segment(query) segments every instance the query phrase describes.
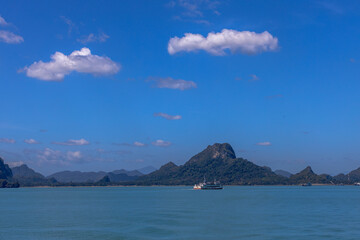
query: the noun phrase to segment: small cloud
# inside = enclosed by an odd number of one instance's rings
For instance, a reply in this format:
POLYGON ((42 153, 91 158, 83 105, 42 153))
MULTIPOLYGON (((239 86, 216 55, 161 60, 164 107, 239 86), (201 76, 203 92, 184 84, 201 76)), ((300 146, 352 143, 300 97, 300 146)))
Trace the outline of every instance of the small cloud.
POLYGON ((24 41, 23 37, 22 37, 11 32, 10 31, 0 30, 0 42, 4 42, 10 44, 18 44, 23 42, 24 41))
POLYGON ((109 37, 109 36, 102 32, 97 35, 96 35, 92 33, 91 33, 88 35, 81 38, 77 39, 78 42, 85 44, 92 42, 105 42, 109 37))
POLYGON ((113 143, 113 145, 121 146, 136 147, 145 147, 146 145, 147 144, 140 142, 136 141, 133 143, 113 143))
POLYGON ((259 79, 259 77, 257 75, 253 74, 251 74, 250 77, 249 81, 258 81, 259 79))
POLYGON ((164 118, 168 120, 179 120, 183 117, 180 115, 170 115, 165 113, 157 112, 159 113, 154 113, 155 118, 156 117, 160 117, 164 118))
POLYGON ((281 98, 284 96, 282 94, 279 94, 275 95, 268 96, 265 98, 270 99, 281 98))
POLYGON ((188 81, 180 79, 174 79, 170 77, 164 78, 156 78, 152 77, 148 79, 155 82, 155 87, 160 88, 165 88, 183 90, 181 91, 186 90, 194 88, 197 88, 197 84, 196 83, 192 81, 188 81))
POLYGON ((103 159, 95 156, 90 151, 86 156, 80 151, 63 151, 55 150, 51 148, 46 148, 42 150, 32 149, 24 149, 23 153, 27 158, 33 162, 37 163, 39 165, 52 165, 65 166, 69 166, 73 164, 80 164, 92 162, 97 161, 103 161, 103 159))
POLYGON ((24 154, 28 156, 30 158, 35 157, 33 158, 37 159, 38 164, 50 164, 63 165, 67 165, 66 160, 65 162, 64 156, 61 151, 50 149, 52 148, 46 148, 43 150, 24 150, 24 154))
POLYGON ((62 145, 71 146, 72 146, 89 145, 90 143, 90 142, 82 138, 82 139, 77 140, 73 140, 71 139, 67 141, 63 142, 52 142, 52 144, 62 145))
POLYGON ((76 161, 80 159, 81 157, 82 159, 82 155, 80 151, 69 151, 65 154, 67 154, 67 159, 71 161, 76 161))
POLYGON ((14 144, 16 141, 14 139, 4 138, 0 138, 0 143, 7 143, 14 144))
POLYGON ((205 51, 212 55, 223 56, 227 54, 226 50, 229 50, 233 54, 240 53, 248 55, 254 55, 269 51, 274 51, 278 49, 278 39, 272 36, 269 32, 265 31, 261 33, 257 33, 248 31, 239 31, 228 29, 223 29, 222 31, 217 33, 211 32, 205 37, 200 34, 185 33, 185 36, 180 38, 176 37, 171 38, 168 43, 168 53, 172 55, 182 51, 187 52, 195 52, 201 50, 205 51))
POLYGON ((7 23, 5 19, 1 16, 0 17, 0 26, 6 26, 10 24, 8 23, 7 23))
POLYGON ((143 147, 147 145, 141 142, 136 141, 132 144, 137 147, 143 147))
POLYGON ((258 142, 260 143, 256 143, 256 145, 261 146, 269 146, 273 145, 269 142, 258 142))
POLYGON ((47 81, 62 81, 64 77, 74 71, 81 73, 86 73, 91 74, 95 76, 110 75, 116 74, 121 68, 121 65, 113 61, 109 58, 104 56, 92 55, 89 48, 83 48, 79 51, 74 51, 69 55, 65 55, 61 52, 57 52, 51 56, 51 62, 45 62, 41 61, 35 62, 30 66, 23 69, 28 77, 36 78, 40 80, 47 81))
POLYGON ((166 141, 162 140, 158 139, 160 140, 157 140, 151 143, 155 146, 163 147, 167 147, 171 145, 171 142, 166 141))
POLYGON ((40 144, 40 142, 39 142, 34 139, 25 139, 24 142, 28 144, 40 144))

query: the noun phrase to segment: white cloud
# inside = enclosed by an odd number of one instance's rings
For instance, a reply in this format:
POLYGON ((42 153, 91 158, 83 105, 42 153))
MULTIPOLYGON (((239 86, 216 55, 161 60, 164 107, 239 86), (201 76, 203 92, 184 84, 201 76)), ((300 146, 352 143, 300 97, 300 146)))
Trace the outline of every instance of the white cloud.
POLYGON ((154 113, 154 116, 159 117, 166 118, 164 119, 171 120, 178 120, 182 118, 182 116, 180 115, 171 115, 164 113, 158 112, 160 113, 154 113))
POLYGON ((90 144, 90 142, 82 138, 83 139, 75 140, 71 139, 67 141, 61 142, 53 142, 52 144, 62 145, 71 146, 75 146, 86 145, 90 144))
POLYGON ((271 143, 269 142, 260 142, 255 145, 262 146, 271 146, 271 143))
POLYGON ((24 142, 28 144, 38 144, 41 142, 39 142, 34 139, 25 139, 24 142))
POLYGON ((29 159, 33 159, 34 160, 39 164, 50 164, 55 165, 68 166, 72 163, 81 163, 86 162, 81 152, 79 151, 70 151, 64 152, 57 150, 55 150, 50 148, 46 148, 43 150, 24 150, 24 154, 26 154, 29 159))
POLYGON ((157 140, 151 143, 155 146, 163 147, 167 147, 171 145, 171 142, 166 141, 162 140, 158 139, 160 140, 157 140))
POLYGON ((168 44, 168 51, 171 55, 182 51, 189 52, 203 50, 211 54, 220 56, 225 55, 227 50, 234 54, 239 52, 239 53, 251 55, 257 54, 268 51, 275 51, 278 47, 278 39, 272 36, 269 32, 265 31, 261 33, 257 33, 248 31, 239 31, 227 29, 224 29, 218 33, 211 32, 205 37, 200 34, 185 33, 185 36, 181 38, 177 37, 171 38, 168 44))
POLYGON ((12 144, 16 142, 14 139, 4 138, 0 138, 0 143, 11 143, 12 144))
POLYGON ((139 147, 143 147, 147 145, 141 142, 135 141, 133 144, 133 145, 139 147))
POLYGON ((82 73, 86 73, 91 74, 95 76, 116 74, 121 68, 121 65, 113 61, 109 58, 96 55, 92 55, 90 49, 86 48, 83 48, 79 51, 74 51, 69 55, 65 55, 61 52, 57 52, 51 56, 51 62, 46 62, 38 61, 29 66, 24 68, 28 77, 36 78, 41 80, 48 81, 61 81, 67 75, 74 71, 82 73))
POLYGON ((170 77, 166 77, 168 78, 150 78, 150 80, 155 81, 156 84, 155 87, 160 88, 167 88, 172 89, 187 90, 193 88, 197 88, 197 87, 196 83, 192 81, 188 81, 180 79, 174 79, 170 77))
POLYGON ((80 159, 81 157, 82 159, 82 155, 80 151, 68 151, 66 155, 67 155, 67 159, 71 161, 76 161, 80 159))
POLYGON ((122 146, 126 146, 131 147, 135 146, 136 147, 145 147, 147 144, 137 141, 136 141, 132 143, 113 143, 113 145, 122 146))
POLYGON ((33 154, 34 153, 36 154, 36 158, 39 164, 47 163, 59 165, 67 165, 66 161, 64 160, 62 152, 57 150, 54 150, 50 148, 46 148, 42 151, 26 151, 25 153, 29 155, 33 154))
POLYGON ((8 24, 4 18, 0 16, 0 24, 1 26, 5 26, 9 24, 9 22, 8 24))
POLYGON ((104 42, 110 37, 104 33, 102 33, 102 32, 97 35, 96 35, 92 33, 91 33, 88 35, 81 38, 77 39, 77 41, 82 43, 85 44, 91 42, 104 42))
POLYGON ((23 37, 20 36, 8 31, 2 30, 0 30, 0 42, 3 42, 11 44, 16 44, 20 43, 24 41, 23 37))

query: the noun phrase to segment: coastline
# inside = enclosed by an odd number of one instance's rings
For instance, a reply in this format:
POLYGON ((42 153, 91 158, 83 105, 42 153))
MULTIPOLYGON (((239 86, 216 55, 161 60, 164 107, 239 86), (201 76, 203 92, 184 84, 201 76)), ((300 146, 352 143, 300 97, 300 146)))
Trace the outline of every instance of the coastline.
MULTIPOLYGON (((193 187, 193 185, 113 185, 111 186, 20 186, 20 188, 129 188, 150 187, 148 188, 155 187, 193 187)), ((302 185, 222 185, 225 187, 276 187, 302 187, 302 185)), ((312 184, 312 186, 317 186, 315 187, 322 186, 356 186, 353 184, 336 185, 334 184, 312 184)))

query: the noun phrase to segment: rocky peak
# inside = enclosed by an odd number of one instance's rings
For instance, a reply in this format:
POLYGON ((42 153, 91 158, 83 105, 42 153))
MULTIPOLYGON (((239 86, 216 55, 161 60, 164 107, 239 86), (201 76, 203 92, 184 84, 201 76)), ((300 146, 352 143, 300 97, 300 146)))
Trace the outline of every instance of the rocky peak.
POLYGON ((230 144, 226 143, 220 144, 221 143, 216 143, 212 145, 210 145, 204 150, 191 158, 185 165, 190 165, 195 163, 198 164, 203 165, 210 161, 217 160, 218 162, 218 160, 222 161, 228 159, 234 159, 237 157, 236 156, 233 149, 230 144))
POLYGON ((226 143, 220 144, 221 143, 216 143, 212 145, 209 145, 205 151, 209 151, 211 155, 212 158, 220 158, 224 159, 229 158, 236 158, 235 152, 234 151, 230 144, 226 143))
POLYGON ((307 167, 299 173, 304 174, 309 174, 313 175, 314 173, 311 167, 309 166, 307 166, 307 167))

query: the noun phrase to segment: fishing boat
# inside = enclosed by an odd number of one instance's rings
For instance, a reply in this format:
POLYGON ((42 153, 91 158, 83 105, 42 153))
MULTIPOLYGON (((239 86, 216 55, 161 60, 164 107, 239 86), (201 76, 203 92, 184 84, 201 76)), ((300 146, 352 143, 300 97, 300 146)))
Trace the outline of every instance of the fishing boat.
POLYGON ((302 186, 307 187, 311 186, 313 185, 309 182, 307 183, 302 184, 302 186))
POLYGON ((219 190, 223 189, 223 187, 220 183, 220 182, 215 180, 212 182, 206 182, 205 176, 204 179, 203 183, 195 184, 193 188, 195 190, 219 190))

